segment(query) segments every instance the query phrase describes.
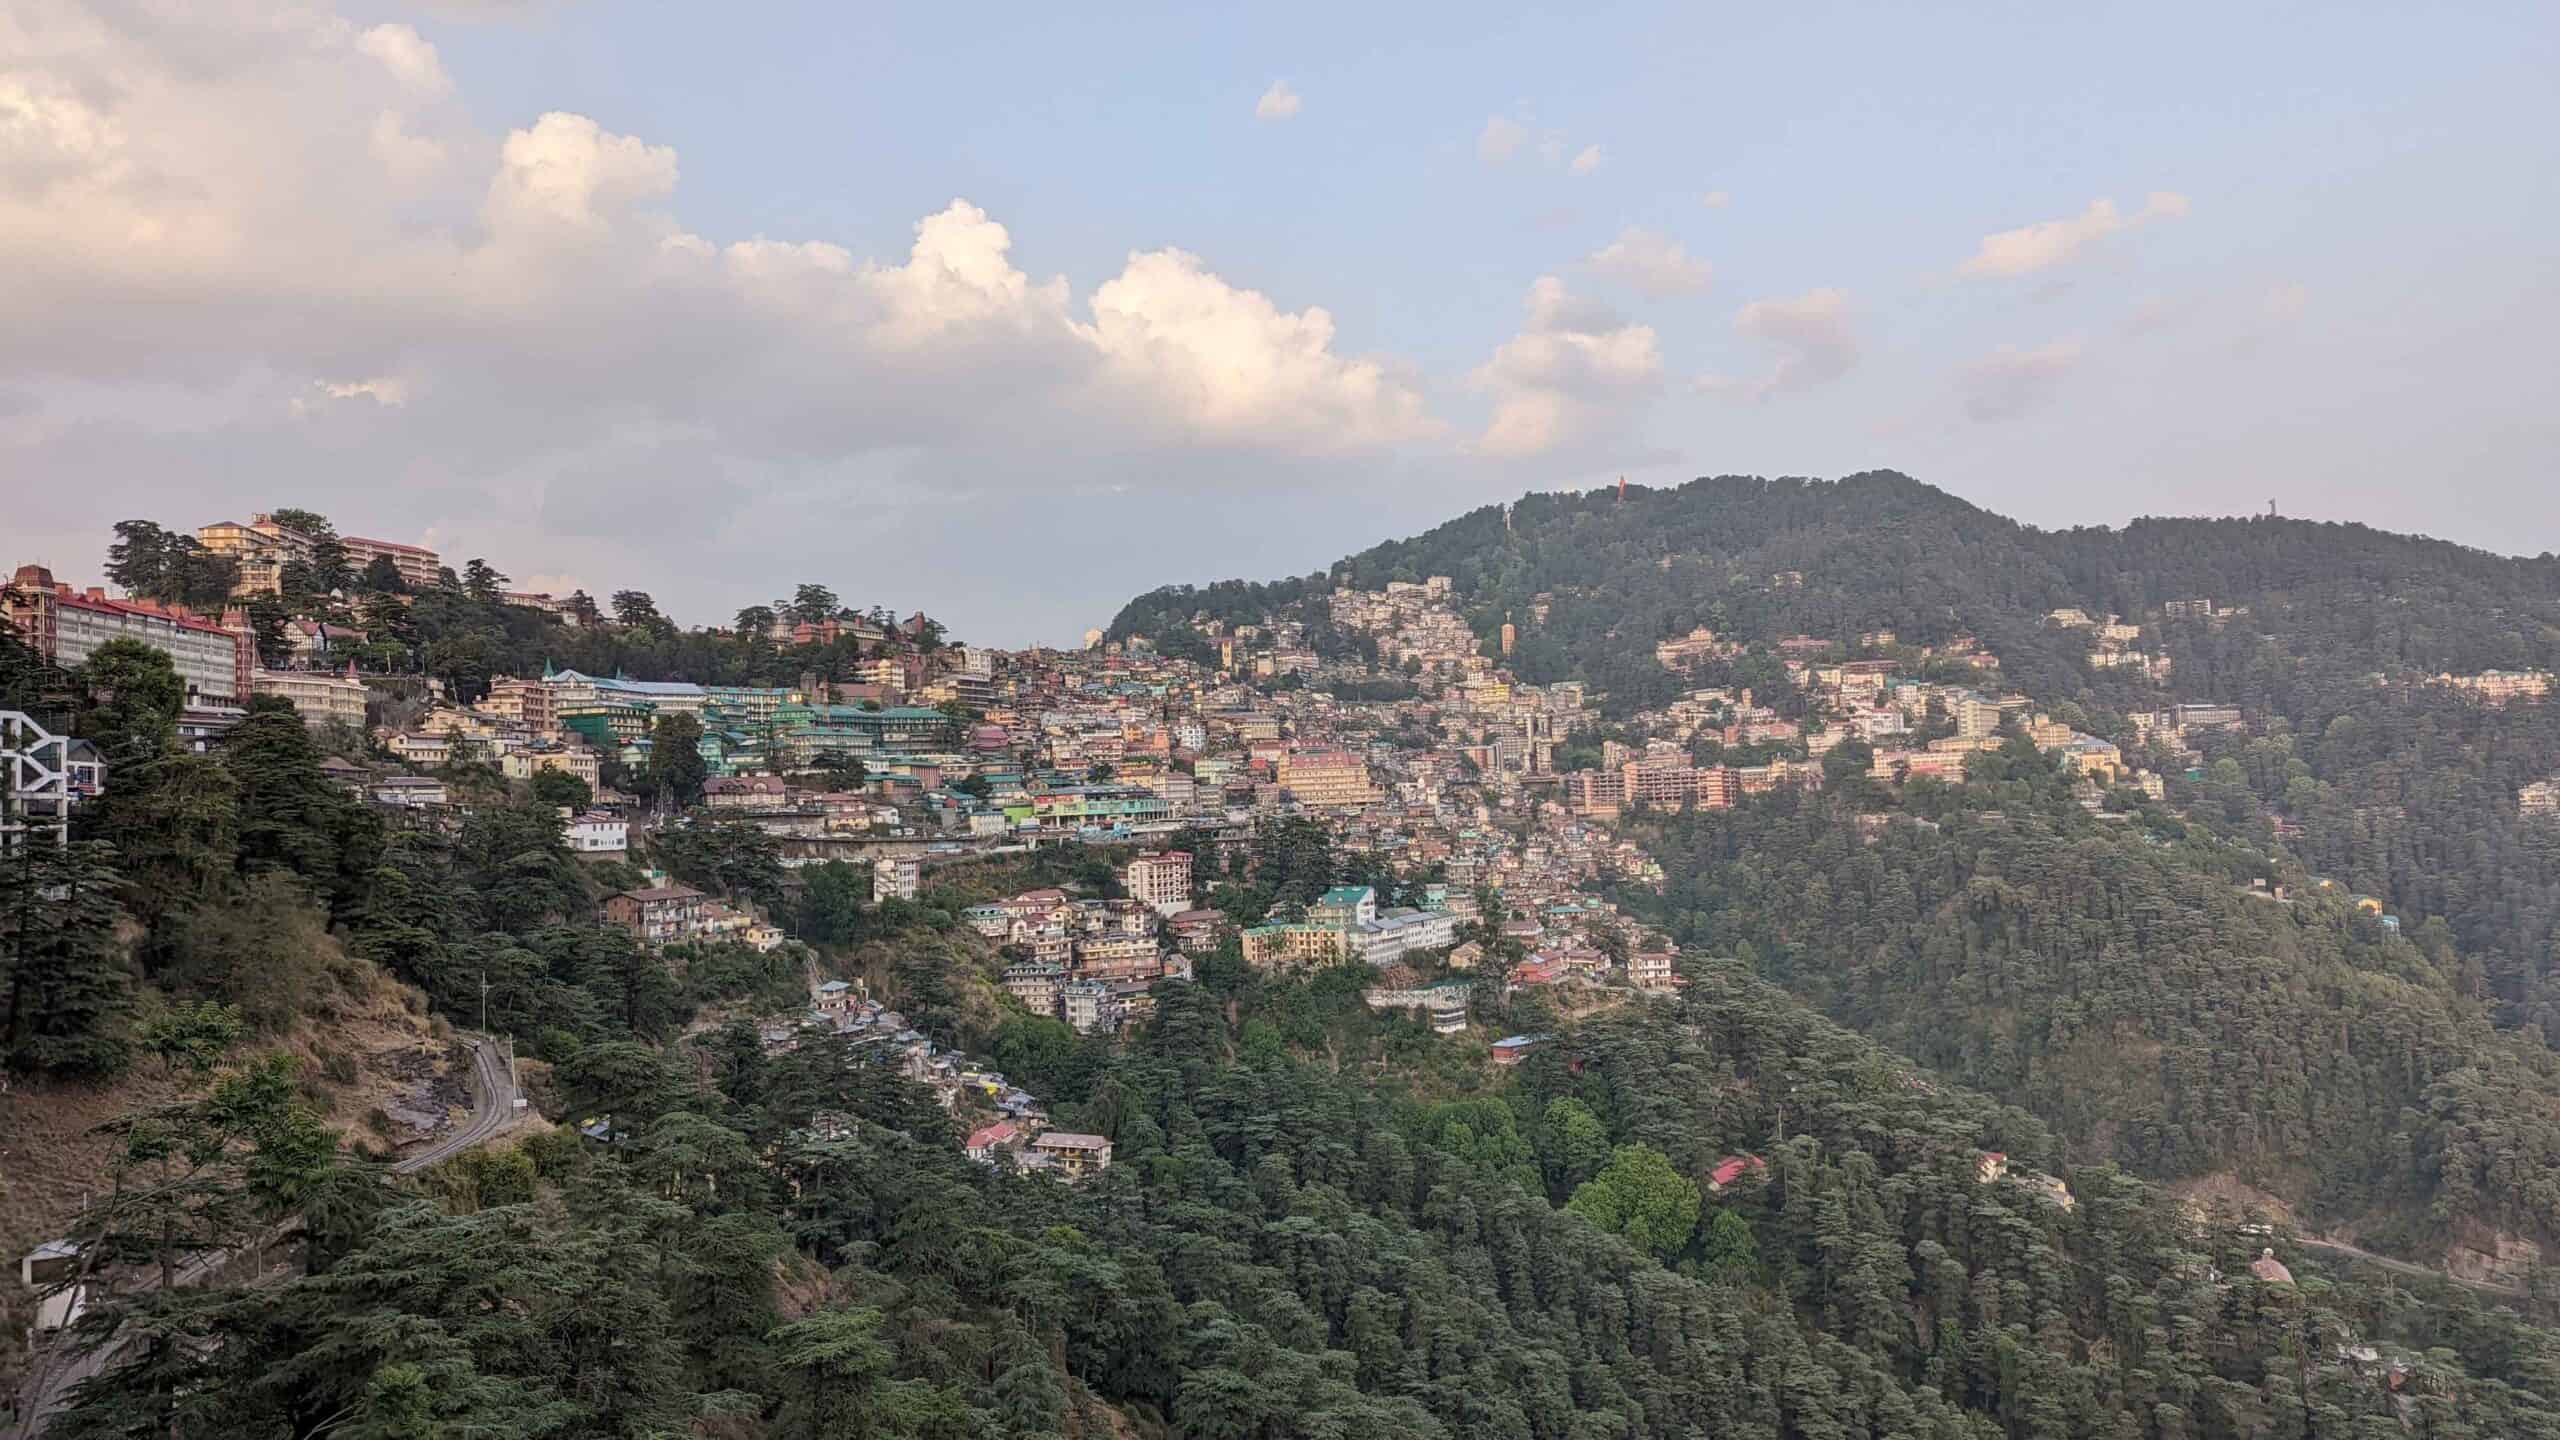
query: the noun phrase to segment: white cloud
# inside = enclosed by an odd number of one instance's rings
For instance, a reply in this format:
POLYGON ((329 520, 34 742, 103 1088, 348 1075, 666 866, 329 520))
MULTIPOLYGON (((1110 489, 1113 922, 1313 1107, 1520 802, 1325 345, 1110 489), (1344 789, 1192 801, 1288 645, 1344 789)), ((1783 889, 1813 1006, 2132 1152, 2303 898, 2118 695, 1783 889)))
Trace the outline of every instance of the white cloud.
POLYGON ((1568 167, 1570 173, 1576 176, 1588 175, 1597 169, 1602 164, 1603 155, 1601 147, 1597 143, 1585 147, 1574 156, 1568 167))
POLYGON ((2076 340, 2061 340, 2029 351, 2005 346, 1996 353, 1964 368, 1957 376, 1957 390, 1969 419, 1987 423, 2019 418, 2051 403, 2064 380, 2083 360, 2083 346, 2076 340))
POLYGON ((1702 204, 1711 209, 1720 209, 1729 206, 1731 197, 1726 191, 1719 189, 1706 192, 1702 197, 1702 204))
POLYGON ((1541 277, 1527 294, 1525 327, 1468 377, 1473 387, 1492 393, 1496 405, 1489 426, 1474 446, 1477 453, 1498 458, 1520 458, 1627 441, 1623 432, 1660 388, 1663 365, 1653 328, 1626 321, 1601 305, 1573 297, 1557 277, 1541 277))
POLYGON ((1712 271, 1709 262, 1690 256, 1679 242, 1664 234, 1629 225, 1611 243, 1587 257, 1585 264, 1604 275, 1623 281, 1648 296, 1661 297, 1704 290, 1710 282, 1712 271))
POLYGON ((1838 288, 1818 288, 1796 298, 1755 301, 1740 308, 1734 323, 1737 333, 1777 346, 1783 353, 1774 368, 1763 380, 1743 384, 1712 378, 1700 382, 1707 389, 1746 389, 1757 398, 1826 383, 1844 376, 1860 358, 1860 346, 1854 330, 1850 296, 1838 288))
POLYGON ((440 98, 450 90, 450 83, 435 49, 411 27, 403 24, 382 24, 364 32, 356 43, 357 50, 381 63, 406 91, 427 98, 440 98))
POLYGON ((2288 321, 2300 316, 2309 304, 2309 291, 2298 282, 2285 282, 2270 289, 2262 300, 2261 309, 2266 318, 2277 321, 2288 321))
POLYGON ((2174 192, 2153 192, 2142 210, 2127 217, 2109 199, 2095 199, 2083 213, 2066 219, 2039 222, 1984 237, 1975 255, 1959 266, 1960 274, 2001 277, 2029 274, 2063 264, 2094 243, 2109 235, 2157 220, 2185 217, 2189 210, 2188 200, 2174 192))
POLYGON ((1266 121, 1277 121, 1290 119, 1299 113, 1302 102, 1301 97, 1284 81, 1275 80, 1259 98, 1255 107, 1255 118, 1266 121))
MULTIPOLYGON (((1419 381, 1393 362, 1341 353, 1332 315, 1228 282, 1198 256, 1146 248, 1088 297, 1017 266, 1008 229, 963 200, 921 220, 908 255, 882 263, 823 239, 707 238, 671 214, 682 173, 676 150, 558 110, 498 137, 474 131, 442 95, 451 87, 431 47, 404 25, 361 29, 325 12, 211 3, 185 27, 135 25, 85 0, 29 0, 11 45, 0 46, 0 274, 0 384, 177 380, 212 397, 250 383, 272 415, 278 378, 316 424, 398 424, 422 453, 482 478, 592 445, 607 426, 682 434, 711 454, 826 462, 955 446, 1032 457, 1221 449, 1246 458, 1338 456, 1435 438, 1419 381), (97 326, 101 311, 141 315, 139 324, 97 326)), ((1034 484, 1038 467, 992 466, 1034 484)))
POLYGON ((397 407, 407 404, 407 383, 395 377, 376 377, 369 379, 343 382, 315 381, 315 387, 331 399, 367 398, 383 405, 397 407))
POLYGON ((1490 165, 1507 163, 1527 141, 1530 134, 1526 127, 1499 115, 1488 117, 1476 143, 1479 158, 1490 165))

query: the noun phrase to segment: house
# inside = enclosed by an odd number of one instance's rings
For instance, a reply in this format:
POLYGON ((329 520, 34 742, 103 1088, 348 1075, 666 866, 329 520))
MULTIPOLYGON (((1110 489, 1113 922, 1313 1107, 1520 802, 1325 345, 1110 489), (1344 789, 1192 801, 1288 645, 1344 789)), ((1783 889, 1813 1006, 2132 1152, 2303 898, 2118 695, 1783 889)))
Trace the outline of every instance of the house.
POLYGON ((1226 921, 1223 913, 1213 909, 1187 909, 1170 916, 1164 924, 1177 949, 1187 954, 1199 954, 1214 950, 1221 925, 1226 921))
POLYGON ((1111 1161, 1112 1142, 1099 1135, 1057 1131, 1043 1133, 1028 1147, 1032 1153, 1053 1160, 1068 1180, 1079 1180, 1107 1169, 1111 1161))
POLYGON ((1492 1057, 1495 1064, 1507 1066, 1519 1064, 1532 1052, 1550 1041, 1554 1037, 1538 1033, 1538 1035, 1515 1035, 1495 1041, 1492 1047, 1492 1057))
POLYGON ((427 768, 436 768, 450 763, 453 757, 453 740, 451 734, 431 734, 419 732, 408 732, 394 736, 387 745, 393 754, 406 763, 427 768))
POLYGON ((1708 1189, 1710 1193, 1719 1193, 1732 1186, 1747 1175, 1764 1175, 1768 1168, 1764 1158, 1754 1155, 1731 1155, 1720 1160, 1710 1173, 1708 1189))
POLYGON ((1666 951, 1649 951, 1630 954, 1627 961, 1629 983, 1640 989, 1666 992, 1677 985, 1674 953, 1666 951))
POLYGON ((786 808, 790 802, 789 785, 780 777, 767 774, 716 778, 706 781, 703 788, 705 803, 709 808, 753 810, 786 808))
POLYGON ((627 851, 628 823, 625 818, 598 811, 590 811, 570 818, 564 825, 564 835, 570 849, 581 855, 620 855, 627 851))
POLYGON ((1483 945, 1473 941, 1468 941, 1453 948, 1446 959, 1450 969, 1464 971, 1473 970, 1481 963, 1485 953, 1483 945))
POLYGON ((603 911, 606 922, 623 927, 652 949, 691 939, 701 932, 708 918, 709 902, 704 893, 681 883, 670 883, 649 888, 618 893, 604 901, 603 911))
POLYGON ((992 1163, 1000 1153, 1014 1149, 1020 1142, 1020 1130, 1009 1121, 999 1121, 972 1131, 965 1142, 964 1151, 968 1158, 983 1163, 992 1163))

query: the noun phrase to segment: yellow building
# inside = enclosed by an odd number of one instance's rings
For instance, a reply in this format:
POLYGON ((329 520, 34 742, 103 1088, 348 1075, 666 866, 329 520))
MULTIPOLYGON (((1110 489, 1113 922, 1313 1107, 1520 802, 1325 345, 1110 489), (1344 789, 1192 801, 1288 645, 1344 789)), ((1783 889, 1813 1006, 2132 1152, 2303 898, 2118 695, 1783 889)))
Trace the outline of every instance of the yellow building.
POLYGON ((252 686, 254 694, 279 696, 294 704, 308 727, 340 723, 360 730, 366 723, 367 688, 361 681, 339 672, 274 671, 262 669, 252 672, 252 686))
POLYGON ((1312 808, 1364 806, 1379 798, 1364 761, 1350 752, 1332 747, 1293 747, 1282 752, 1275 765, 1275 782, 1293 794, 1301 804, 1312 808))

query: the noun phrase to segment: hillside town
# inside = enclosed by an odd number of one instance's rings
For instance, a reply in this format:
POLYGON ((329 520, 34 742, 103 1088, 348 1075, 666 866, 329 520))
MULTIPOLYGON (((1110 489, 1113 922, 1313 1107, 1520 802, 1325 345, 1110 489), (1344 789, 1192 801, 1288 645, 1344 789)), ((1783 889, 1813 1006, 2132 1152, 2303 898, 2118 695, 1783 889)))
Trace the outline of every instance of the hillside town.
MULTIPOLYGON (((259 699, 283 700, 331 741, 330 776, 400 826, 452 834, 491 796, 552 795, 568 851, 630 880, 602 901, 601 917, 653 951, 733 944, 764 955, 791 944, 791 907, 686 882, 649 858, 696 833, 752 834, 793 886, 818 866, 860 874, 871 903, 923 904, 966 866, 1080 846, 1107 856, 1107 886, 1042 886, 958 907, 957 923, 996 952, 1008 1003, 1091 1036, 1145 1026, 1161 984, 1184 981, 1224 946, 1258 971, 1363 966, 1368 1004, 1452 1037, 1470 1031, 1476 1002, 1538 989, 1566 1013, 1639 1000, 1684 984, 1675 946, 1618 911, 1611 891, 1661 882, 1635 822, 1650 811, 1723 808, 1778 789, 1961 781, 1970 758, 2021 740, 2066 764, 2093 813, 2117 790, 2159 798, 2163 765, 2200 765, 2194 739, 2242 719, 2231 706, 2167 703, 2129 718, 2146 749, 2133 757, 2000 686, 2000 658, 1972 640, 1905 646, 1890 631, 1779 640, 1769 686, 1700 685, 1666 705, 1607 720, 1581 682, 1525 683, 1506 661, 1544 604, 1478 632, 1444 576, 1333 591, 1314 618, 1194 619, 1187 633, 1007 652, 947 640, 927 615, 784 604, 742 613, 758 643, 826 659, 779 685, 592 674, 552 664, 468 683, 402 664, 350 617, 388 629, 422 594, 467 592, 566 632, 618 625, 589 600, 501 590, 476 560, 467 582, 430 549, 362 539, 328 540, 267 516, 205 525, 176 551, 213 560, 231 588, 218 610, 62 585, 42 566, 20 566, 7 589, 6 618, 44 657, 68 669, 119 637, 165 652, 187 687, 181 735, 208 748, 259 699), (1305 892, 1242 914, 1235 903, 1271 836, 1309 835, 1332 860, 1305 892), (275 626, 281 596, 311 596, 315 559, 342 582, 275 626), (635 779, 689 774, 692 794, 635 779)), ((970 1118, 973 1157, 1075 1177, 1109 1164, 1109 1145, 1045 1134, 1042 1105, 981 1062, 944 1052, 856 983, 812 969, 807 1009, 758 1021, 769 1048, 823 1035, 875 1054, 970 1118)), ((2140 648, 2141 624, 2058 609, 2046 623, 2088 638, 2088 664, 2166 682, 2168 662, 2140 648)), ((1701 626, 1658 642, 1657 663, 1681 677, 1746 648, 1701 626)), ((54 818, 115 783, 93 751, 73 749, 54 818)), ((2439 677, 2491 704, 2539 691, 2548 676, 2439 677)), ((2181 618, 2219 620, 2235 613, 2201 598, 2174 602, 2181 618)), ((1517 1062, 1540 1036, 1488 1041, 1496 1064, 1517 1062)), ((2519 797, 2527 813, 2554 808, 2543 787, 2519 797)))

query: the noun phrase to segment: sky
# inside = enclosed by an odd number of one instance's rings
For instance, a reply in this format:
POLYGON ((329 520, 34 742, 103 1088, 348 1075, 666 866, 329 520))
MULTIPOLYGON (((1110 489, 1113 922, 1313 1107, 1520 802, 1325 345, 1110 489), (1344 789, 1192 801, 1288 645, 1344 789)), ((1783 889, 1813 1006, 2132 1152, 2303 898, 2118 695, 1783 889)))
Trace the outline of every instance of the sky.
POLYGON ((2039 526, 2265 510, 2424 532, 2513 554, 2559 550, 2560 7, 2517 5, 1328 5, 951 6, 507 0, 253 5, 224 0, 4 0, 0 41, 0 559, 94 584, 115 520, 188 527, 290 504, 327 512, 342 531, 486 558, 528 589, 647 590, 678 620, 705 625, 819 579, 857 605, 927 610, 983 644, 1066 643, 1157 584, 1293 574, 1520 492, 1731 473, 1830 476, 1889 467, 2039 526))

